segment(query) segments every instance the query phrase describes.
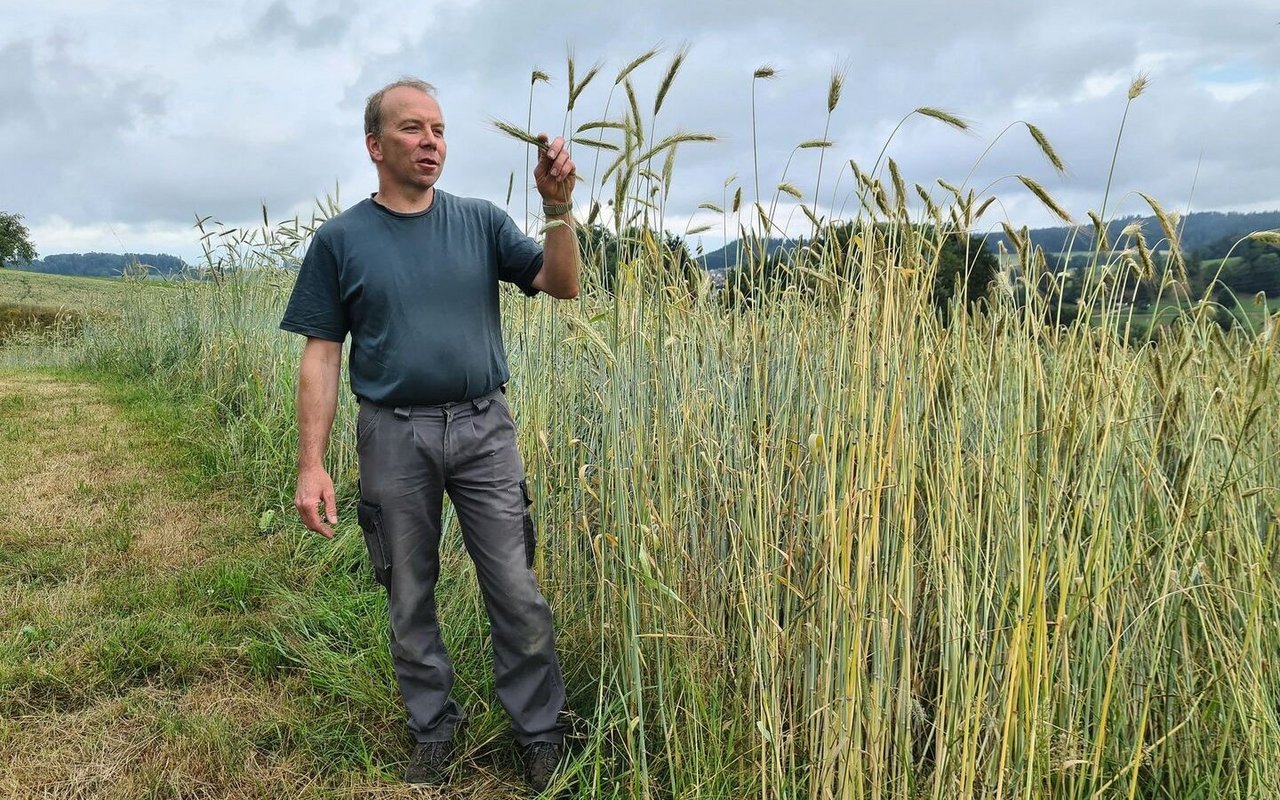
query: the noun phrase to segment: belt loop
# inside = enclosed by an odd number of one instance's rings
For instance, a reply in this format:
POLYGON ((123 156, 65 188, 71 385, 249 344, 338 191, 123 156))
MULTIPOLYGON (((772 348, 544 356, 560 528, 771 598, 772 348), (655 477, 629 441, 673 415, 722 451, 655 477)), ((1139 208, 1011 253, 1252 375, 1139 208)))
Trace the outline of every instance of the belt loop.
POLYGON ((482 413, 486 411, 492 401, 489 397, 484 397, 475 399, 472 402, 476 410, 482 413))
POLYGON ((403 420, 406 420, 410 418, 411 406, 398 406, 400 407, 395 407, 393 412, 396 418, 403 420))

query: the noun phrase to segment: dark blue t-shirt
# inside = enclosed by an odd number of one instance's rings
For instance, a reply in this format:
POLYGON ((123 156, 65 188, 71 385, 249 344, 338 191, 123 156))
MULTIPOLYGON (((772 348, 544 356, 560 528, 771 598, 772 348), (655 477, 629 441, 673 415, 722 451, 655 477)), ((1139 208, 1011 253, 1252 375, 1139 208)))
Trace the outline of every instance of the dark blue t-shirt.
POLYGON ((431 208, 418 214, 399 214, 368 198, 321 225, 306 254, 280 327, 287 331, 340 343, 351 334, 350 373, 352 391, 358 396, 383 405, 437 404, 470 399, 493 391, 510 379, 501 330, 498 281, 512 282, 530 296, 536 293, 531 284, 542 267, 542 247, 523 233, 507 214, 488 201, 452 196, 436 188, 431 208))

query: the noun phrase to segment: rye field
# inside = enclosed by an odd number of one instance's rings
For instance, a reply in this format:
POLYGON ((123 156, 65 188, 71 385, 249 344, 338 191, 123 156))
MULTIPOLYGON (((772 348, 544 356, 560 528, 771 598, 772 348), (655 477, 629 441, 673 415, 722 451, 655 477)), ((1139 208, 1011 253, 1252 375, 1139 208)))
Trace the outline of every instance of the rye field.
MULTIPOLYGON (((570 762, 548 796, 640 798, 1063 798, 1280 798, 1280 399, 1275 380, 1280 318, 1264 309, 1256 326, 1223 329, 1210 302, 1182 295, 1177 258, 1158 264, 1138 239, 1096 268, 1079 316, 1061 325, 1042 253, 1019 247, 1017 282, 1004 270, 977 304, 958 291, 940 308, 934 288, 946 238, 994 225, 989 199, 962 186, 906 187, 893 160, 819 171, 812 195, 840 180, 859 198, 845 237, 792 182, 760 194, 748 181, 709 206, 748 238, 766 234, 787 197, 812 218, 814 237, 793 261, 749 258, 736 284, 717 292, 665 231, 662 205, 685 147, 714 146, 704 134, 652 135, 678 60, 670 63, 649 114, 628 80, 648 56, 623 68, 604 113, 578 127, 584 250, 584 294, 574 302, 503 295, 511 390, 541 539, 535 567, 555 614, 571 709, 570 762), (1153 280, 1183 309, 1157 336, 1137 340, 1117 325, 1091 325, 1135 280, 1153 280)), ((208 279, 123 294, 109 315, 86 315, 77 330, 28 333, 0 349, 0 431, 0 791, 14 797, 524 797, 503 711, 494 701, 486 616, 454 519, 443 543, 439 614, 459 674, 454 696, 467 708, 462 777, 443 793, 398 784, 410 747, 387 648, 384 595, 370 576, 355 515, 354 404, 344 390, 328 460, 340 493, 339 534, 331 543, 306 532, 293 514, 295 377, 301 341, 276 330, 310 227, 337 209, 326 202, 311 221, 211 232, 208 279)), ((903 123, 964 126, 947 112, 923 107, 903 123)), ((1043 133, 1028 127, 1050 164, 1061 164, 1043 133)), ((826 111, 840 102, 841 78, 833 75, 826 111)), ((1150 201, 1175 240, 1177 220, 1150 201)), ((1021 185, 1057 205, 1030 177, 1021 185)))

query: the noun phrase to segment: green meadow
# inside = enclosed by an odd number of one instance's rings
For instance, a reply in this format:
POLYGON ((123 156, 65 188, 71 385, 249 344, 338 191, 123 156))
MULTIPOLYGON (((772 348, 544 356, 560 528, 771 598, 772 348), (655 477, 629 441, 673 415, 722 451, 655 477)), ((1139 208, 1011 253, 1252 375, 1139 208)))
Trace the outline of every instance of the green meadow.
MULTIPOLYGON (((1141 246, 1092 272, 1073 322, 1055 325, 1053 282, 1040 252, 1019 249, 1020 286, 1000 276, 980 302, 935 292, 945 238, 990 227, 996 204, 964 187, 906 187, 893 160, 819 170, 817 186, 856 187, 855 236, 822 236, 834 226, 795 185, 730 187, 712 209, 746 237, 768 235, 777 198, 797 200, 815 227, 810 246, 792 261, 749 260, 732 290, 716 291, 665 233, 663 206, 685 148, 716 146, 696 133, 657 137, 663 97, 680 68, 641 57, 618 74, 608 107, 578 128, 585 259, 583 296, 571 303, 503 294, 511 387, 541 540, 535 568, 554 611, 570 700, 570 759, 553 792, 579 798, 1278 798, 1280 794, 1280 419, 1276 316, 1254 312, 1248 326, 1220 326, 1213 302, 1181 295, 1176 261, 1159 266, 1141 246), (1180 310, 1157 337, 1133 337, 1102 323, 1137 279, 1154 281, 1180 310), (656 98, 637 98, 628 78, 633 69, 666 69, 656 98)), ((446 794, 421 795, 397 783, 411 749, 387 651, 384 597, 370 575, 355 517, 354 405, 344 392, 329 456, 341 503, 335 541, 306 533, 293 512, 295 375, 301 341, 276 330, 309 227, 294 220, 253 231, 211 231, 211 279, 155 286, 0 273, 5 303, 15 280, 33 288, 15 304, 66 306, 81 315, 75 330, 29 330, 0 348, 0 771, 0 792, 15 797, 524 797, 505 715, 493 697, 486 615, 454 520, 449 516, 438 607, 469 718, 462 745, 467 771, 446 794)), ((965 125, 939 109, 921 108, 903 124, 965 125)), ((1049 141, 1029 131, 1050 165, 1061 165, 1049 141)), ((1052 208, 1056 201, 1029 178, 1021 184, 1052 208)), ((828 90, 828 114, 841 102, 838 74, 828 90)))
POLYGON ((11 270, 0 270, 0 343, 14 336, 61 331, 77 332, 87 315, 110 315, 116 313, 123 302, 137 288, 122 281, 49 275, 11 270))

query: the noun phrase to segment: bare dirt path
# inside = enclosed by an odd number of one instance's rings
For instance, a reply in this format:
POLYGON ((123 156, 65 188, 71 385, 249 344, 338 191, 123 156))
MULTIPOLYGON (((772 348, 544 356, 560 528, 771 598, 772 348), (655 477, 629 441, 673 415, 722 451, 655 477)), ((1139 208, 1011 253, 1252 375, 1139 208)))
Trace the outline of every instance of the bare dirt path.
POLYGON ((159 444, 126 422, 103 398, 100 390, 90 384, 69 382, 38 374, 0 373, 0 435, 0 477, 6 490, 0 494, 0 533, 7 541, 26 540, 46 544, 83 542, 86 536, 116 535, 116 544, 133 560, 157 566, 189 563, 199 555, 201 534, 225 528, 229 521, 224 514, 210 515, 210 506, 175 499, 163 476, 144 457, 159 444))

